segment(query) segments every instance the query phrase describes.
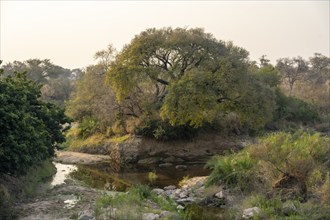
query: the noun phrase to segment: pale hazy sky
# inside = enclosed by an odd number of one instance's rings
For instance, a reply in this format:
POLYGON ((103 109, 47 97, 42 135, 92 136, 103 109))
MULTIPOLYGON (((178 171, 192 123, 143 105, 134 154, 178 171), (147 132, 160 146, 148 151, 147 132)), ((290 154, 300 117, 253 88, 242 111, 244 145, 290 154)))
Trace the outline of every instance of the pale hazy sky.
POLYGON ((311 57, 316 51, 329 57, 329 9, 329 0, 321 1, 285 1, 281 0, 273 1, 58 1, 7 1, 1 0, 1 36, 0 59, 6 63, 16 60, 22 61, 32 58, 49 59, 55 64, 68 68, 80 68, 95 63, 93 56, 99 50, 105 49, 110 42, 119 50, 132 39, 135 35, 148 28, 154 27, 158 28, 171 26, 176 27, 203 27, 205 31, 213 34, 217 39, 233 41, 235 45, 240 46, 249 51, 251 60, 256 60, 265 53, 274 64, 278 58, 300 56, 306 58, 311 57))

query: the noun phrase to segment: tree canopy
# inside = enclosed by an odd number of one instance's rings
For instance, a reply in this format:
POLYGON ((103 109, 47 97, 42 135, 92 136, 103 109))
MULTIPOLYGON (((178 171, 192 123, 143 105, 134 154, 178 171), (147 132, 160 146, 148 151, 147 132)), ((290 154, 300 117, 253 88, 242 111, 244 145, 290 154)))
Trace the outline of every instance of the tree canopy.
POLYGON ((188 124, 194 127, 199 127, 206 123, 211 123, 219 116, 235 111, 243 121, 250 124, 249 120, 243 120, 252 117, 260 118, 260 123, 253 123, 253 127, 260 127, 270 119, 272 104, 268 99, 272 92, 268 87, 258 85, 251 80, 252 76, 249 72, 248 52, 240 47, 235 46, 230 42, 219 41, 210 34, 199 28, 191 29, 175 28, 165 28, 161 29, 149 29, 136 36, 116 57, 107 74, 107 81, 115 92, 118 102, 134 103, 131 113, 138 116, 145 115, 154 115, 170 122, 173 126, 188 124), (262 98, 259 93, 270 94, 262 98), (257 91, 256 87, 262 90, 257 91), (260 102, 260 106, 255 104, 260 102))

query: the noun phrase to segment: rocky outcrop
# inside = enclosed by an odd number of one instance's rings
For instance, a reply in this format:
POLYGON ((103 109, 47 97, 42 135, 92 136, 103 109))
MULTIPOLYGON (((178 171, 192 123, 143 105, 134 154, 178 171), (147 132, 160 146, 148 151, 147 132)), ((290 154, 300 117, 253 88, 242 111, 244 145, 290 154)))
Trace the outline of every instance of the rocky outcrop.
POLYGON ((186 180, 183 185, 179 188, 173 185, 167 186, 162 189, 159 188, 153 189, 153 192, 159 195, 164 195, 174 200, 178 205, 177 209, 184 209, 188 204, 192 204, 194 203, 202 206, 217 207, 223 207, 226 203, 226 196, 224 191, 221 191, 209 194, 205 193, 205 182, 207 177, 205 176, 203 177, 196 177, 186 180))

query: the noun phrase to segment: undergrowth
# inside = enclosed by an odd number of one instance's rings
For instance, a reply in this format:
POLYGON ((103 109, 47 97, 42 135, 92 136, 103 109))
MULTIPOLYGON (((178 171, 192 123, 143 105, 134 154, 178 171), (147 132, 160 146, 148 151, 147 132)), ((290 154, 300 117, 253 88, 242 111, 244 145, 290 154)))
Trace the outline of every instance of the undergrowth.
POLYGON ((247 147, 240 152, 232 154, 220 156, 215 156, 205 165, 213 170, 207 181, 207 185, 223 185, 229 188, 233 192, 240 192, 246 199, 241 204, 239 213, 242 213, 243 209, 255 206, 261 208, 269 219, 328 219, 324 216, 330 216, 329 208, 330 194, 330 179, 329 175, 330 165, 330 138, 319 134, 300 130, 294 133, 279 132, 268 135, 259 139, 258 143, 247 147), (292 210, 288 211, 286 205, 289 205, 292 210))
POLYGON ((95 212, 96 219, 104 218, 105 217, 109 219, 142 219, 143 213, 153 213, 158 214, 165 210, 176 213, 176 206, 174 202, 169 199, 162 196, 157 195, 152 192, 150 187, 145 185, 138 185, 133 187, 126 193, 118 193, 114 195, 106 195, 100 198, 96 203, 95 212))

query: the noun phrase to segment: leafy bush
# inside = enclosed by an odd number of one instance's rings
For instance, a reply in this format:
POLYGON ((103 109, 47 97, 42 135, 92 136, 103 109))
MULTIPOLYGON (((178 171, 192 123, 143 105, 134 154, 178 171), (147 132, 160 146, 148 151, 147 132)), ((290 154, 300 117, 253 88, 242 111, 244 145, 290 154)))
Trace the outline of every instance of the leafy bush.
POLYGON ((133 187, 126 193, 118 193, 113 196, 104 196, 99 199, 96 204, 95 213, 97 218, 101 215, 107 214, 107 219, 142 219, 142 214, 150 212, 159 213, 164 210, 170 211, 176 213, 176 207, 175 203, 168 198, 163 197, 157 195, 152 192, 150 187, 143 185, 138 185, 133 187))
POLYGON ((180 139, 187 140, 191 139, 197 135, 199 129, 191 127, 192 126, 187 125, 183 125, 173 126, 166 122, 164 122, 157 120, 147 120, 135 129, 135 134, 140 135, 147 137, 154 138, 158 140, 176 140, 180 139))
POLYGON ((314 122, 319 120, 319 116, 314 106, 304 101, 294 97, 289 96, 285 96, 281 91, 277 90, 276 93, 276 102, 277 108, 274 114, 274 120, 276 121, 280 120, 284 120, 296 122, 301 122, 305 124, 314 122))
MULTIPOLYGON (((206 165, 213 170, 208 180, 208 185, 212 184, 223 183, 232 188, 239 188, 243 190, 262 190, 269 191, 268 186, 272 185, 274 188, 269 190, 274 191, 277 187, 280 192, 283 188, 292 189, 296 187, 300 190, 296 196, 305 196, 311 194, 319 194, 320 188, 326 181, 326 174, 330 167, 328 163, 330 153, 329 138, 321 136, 319 133, 313 134, 307 132, 299 131, 293 134, 281 132, 272 134, 262 138, 258 144, 247 147, 245 150, 235 154, 213 157, 206 165), (271 184, 264 184, 270 182, 271 184)), ((323 191, 327 193, 328 189, 325 187, 323 191)))
POLYGON ((249 189, 247 188, 250 187, 249 183, 255 178, 252 174, 252 171, 256 163, 250 156, 246 150, 237 154, 224 156, 216 156, 207 162, 206 167, 213 170, 207 181, 208 186, 212 184, 223 183, 229 186, 234 187, 238 187, 243 190, 249 189))
POLYGON ((261 160, 271 164, 273 170, 278 172, 278 174, 283 174, 291 176, 306 184, 308 178, 314 171, 319 169, 324 175, 324 170, 326 170, 325 163, 329 158, 330 153, 329 138, 320 136, 320 134, 311 134, 301 131, 292 134, 281 132, 270 135, 262 139, 258 145, 252 146, 248 149, 251 154, 251 156, 257 160, 261 160))
POLYGON ((79 134, 78 134, 81 138, 85 139, 90 136, 98 132, 99 132, 99 125, 98 121, 91 117, 83 117, 82 121, 80 122, 78 126, 79 132, 79 134))
POLYGON ((62 125, 71 121, 64 115, 64 110, 52 104, 40 101, 40 94, 39 87, 32 81, 27 78, 25 73, 16 73, 12 76, 3 77, 0 72, 0 163, 0 173, 21 174, 25 172, 27 168, 44 160, 52 156, 54 152, 54 148, 65 139, 62 133, 62 125))

